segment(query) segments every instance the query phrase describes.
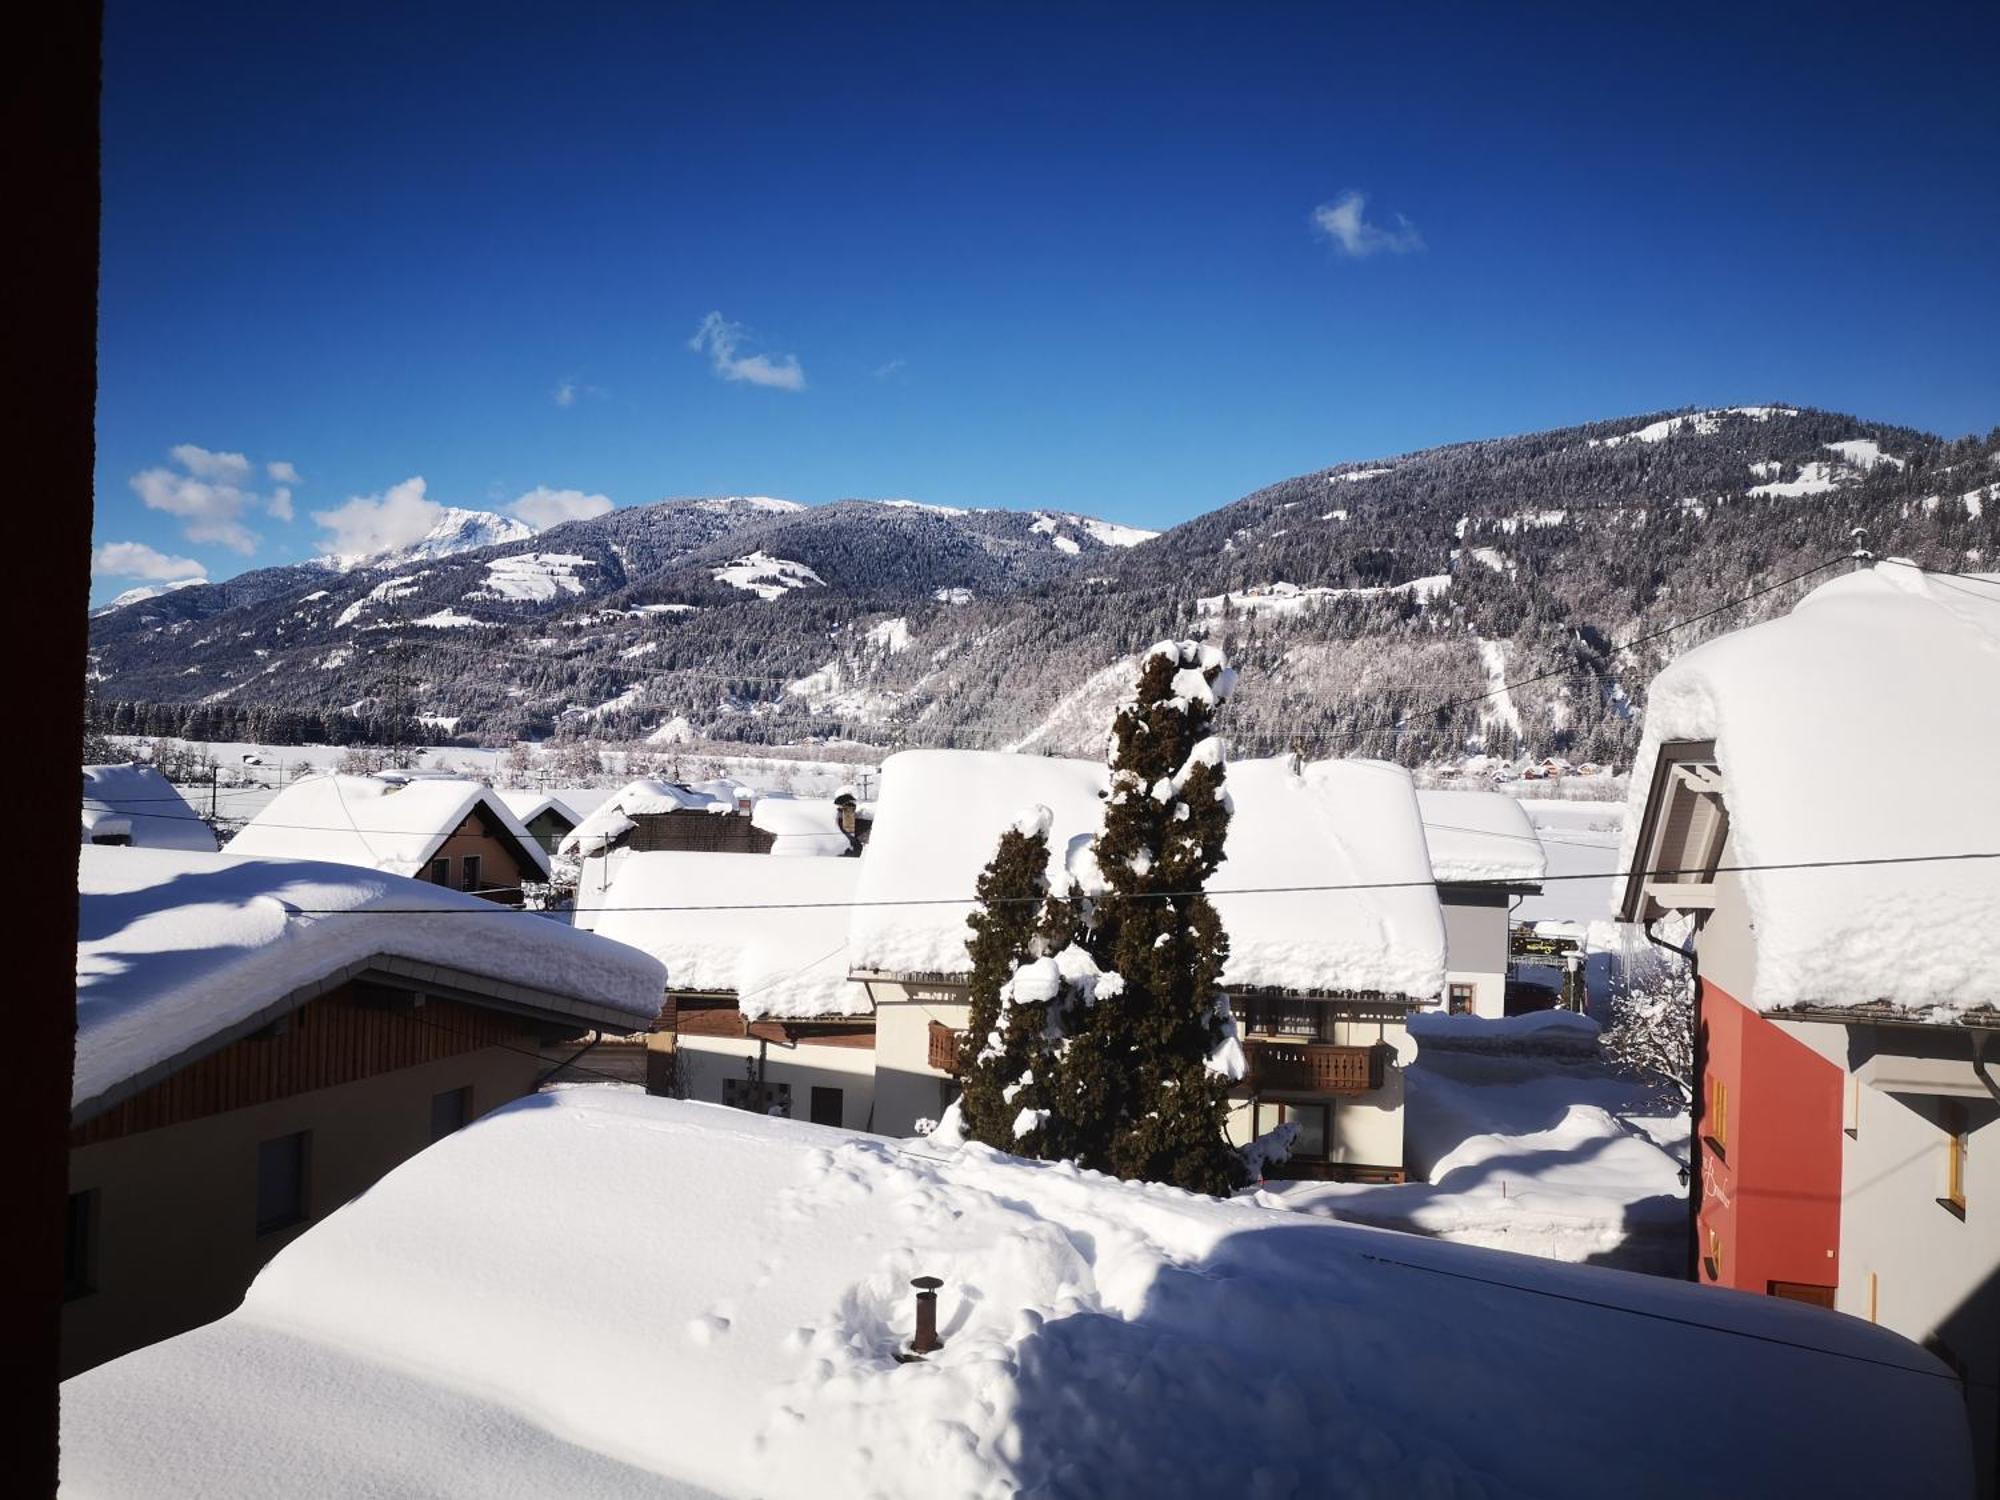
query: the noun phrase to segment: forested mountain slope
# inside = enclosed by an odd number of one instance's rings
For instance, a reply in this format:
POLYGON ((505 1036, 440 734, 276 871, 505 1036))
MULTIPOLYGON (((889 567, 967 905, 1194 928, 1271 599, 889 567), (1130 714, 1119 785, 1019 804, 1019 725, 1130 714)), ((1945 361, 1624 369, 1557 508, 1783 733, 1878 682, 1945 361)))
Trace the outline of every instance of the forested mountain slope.
POLYGON ((712 735, 770 742, 839 735, 880 744, 959 744, 1095 750, 1133 652, 1161 636, 1197 633, 1226 646, 1244 677, 1226 723, 1239 748, 1381 755, 1414 763, 1481 749, 1625 762, 1645 684, 1664 661, 1709 635, 1785 610, 1857 545, 1946 569, 1986 569, 2000 550, 2000 434, 1958 442, 1806 408, 1758 407, 1647 416, 1431 450, 1289 478, 1155 538, 1063 512, 955 511, 900 502, 669 501, 563 525, 521 542, 338 575, 309 567, 271 570, 134 603, 93 621, 95 687, 102 725, 208 737, 313 735, 341 711, 366 722, 428 717, 427 737, 712 735), (1824 563, 1833 566, 1631 652, 1610 649, 1824 563))

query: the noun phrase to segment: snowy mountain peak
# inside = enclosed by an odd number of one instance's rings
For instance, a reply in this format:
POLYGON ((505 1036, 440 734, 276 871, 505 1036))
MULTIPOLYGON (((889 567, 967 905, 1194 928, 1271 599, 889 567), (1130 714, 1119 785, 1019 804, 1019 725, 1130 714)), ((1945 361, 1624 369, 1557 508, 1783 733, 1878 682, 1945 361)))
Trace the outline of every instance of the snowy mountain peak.
POLYGON ((200 577, 136 587, 122 592, 93 613, 93 618, 105 615, 130 605, 147 601, 181 589, 205 584, 208 580, 200 577))
POLYGON ((535 535, 535 528, 519 520, 496 513, 445 506, 431 529, 410 546, 367 554, 331 555, 317 559, 321 565, 343 573, 359 568, 397 567, 411 562, 433 560, 480 548, 525 540, 535 535))

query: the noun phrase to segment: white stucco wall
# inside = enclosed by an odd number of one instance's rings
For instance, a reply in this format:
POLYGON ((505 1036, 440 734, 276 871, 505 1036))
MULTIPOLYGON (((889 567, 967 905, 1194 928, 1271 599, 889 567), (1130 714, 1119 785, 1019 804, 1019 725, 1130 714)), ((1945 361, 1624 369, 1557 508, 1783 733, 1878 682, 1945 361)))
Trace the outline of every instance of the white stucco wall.
MULTIPOLYGON (((763 1043, 764 1077, 767 1084, 790 1084, 793 1119, 810 1120, 810 1089, 816 1086, 842 1089, 842 1124, 846 1129, 871 1130, 875 1096, 875 1059, 871 1048, 801 1044, 791 1047, 763 1043)), ((759 1040, 684 1035, 676 1039, 681 1075, 689 1099, 724 1104, 724 1081, 747 1078, 746 1062, 759 1057, 759 1040)))
POLYGON ((873 980, 867 986, 874 1000, 876 1020, 875 1077, 875 1131, 899 1138, 914 1135, 918 1119, 936 1120, 956 1091, 956 1084, 945 1074, 929 1067, 929 1026, 934 1021, 960 1031, 969 1023, 965 986, 873 980))

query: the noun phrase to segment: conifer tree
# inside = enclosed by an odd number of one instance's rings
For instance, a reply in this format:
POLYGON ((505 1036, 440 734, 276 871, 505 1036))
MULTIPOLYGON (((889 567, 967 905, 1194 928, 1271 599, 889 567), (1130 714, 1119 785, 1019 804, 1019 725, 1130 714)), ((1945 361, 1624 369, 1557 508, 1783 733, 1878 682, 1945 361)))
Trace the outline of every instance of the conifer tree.
POLYGON ((1054 955, 1064 982, 1059 1016, 1064 1042, 1041 1092, 1049 1112, 1039 1141, 1045 1153, 1122 1176, 1161 1181, 1204 1193, 1225 1194, 1244 1181, 1244 1161, 1223 1134, 1230 1080, 1209 1066, 1225 1040, 1228 1013, 1219 986, 1229 942, 1202 888, 1221 861, 1230 812, 1220 742, 1209 733, 1214 712, 1234 683, 1218 650, 1195 641, 1156 644, 1142 662, 1136 695, 1118 710, 1110 739, 1110 778, 1103 825, 1091 848, 1095 873, 1075 900, 1076 953, 1054 955))
POLYGON ((1013 1127, 1022 1106, 1015 1102, 1021 1082, 1039 1060, 1045 1007, 1038 1004, 1031 1015, 1017 1011, 1009 988, 1017 970, 1037 956, 1047 881, 1049 809, 1037 806, 1002 833, 996 853, 981 874, 975 890, 980 904, 966 919, 973 933, 967 944, 972 960, 969 1022, 959 1045, 959 1076, 965 1081, 960 1108, 966 1136, 1003 1150, 1021 1152, 1013 1127))

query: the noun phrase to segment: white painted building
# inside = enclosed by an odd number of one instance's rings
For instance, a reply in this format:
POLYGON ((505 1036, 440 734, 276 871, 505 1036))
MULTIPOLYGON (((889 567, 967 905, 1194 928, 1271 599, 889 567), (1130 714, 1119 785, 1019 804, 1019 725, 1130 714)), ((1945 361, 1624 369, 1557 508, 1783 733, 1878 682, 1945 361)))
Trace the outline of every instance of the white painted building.
MULTIPOLYGON (((1404 770, 1376 761, 1303 763, 1281 757, 1230 763, 1227 780, 1234 808, 1223 864, 1207 887, 1231 941, 1223 978, 1244 1037, 1250 1070, 1231 1112, 1230 1133, 1240 1145, 1286 1121, 1301 1131, 1290 1170, 1329 1175, 1395 1176, 1403 1172, 1401 1067, 1412 1054, 1404 1023, 1410 1010, 1437 1003, 1444 982, 1444 929, 1412 783, 1404 770)), ((916 751, 886 761, 872 842, 862 862, 850 956, 855 976, 869 991, 877 1018, 877 1129, 901 1135, 940 1113, 957 1091, 951 1074, 952 1036, 967 1024, 970 962, 965 945, 971 894, 1003 831, 1031 807, 1050 809, 1051 888, 1065 890, 1099 825, 1106 770, 1102 763, 986 752, 916 751)))
POLYGON ((1445 925, 1447 954, 1446 1009, 1452 1013, 1504 1017, 1509 954, 1510 911, 1522 896, 1539 894, 1548 863, 1540 839, 1518 800, 1498 792, 1426 789, 1416 793, 1445 925))
POLYGON ((663 1029, 650 1035, 649 1087, 655 1091, 856 1129, 874 1128, 875 1029, 865 989, 848 978, 848 923, 861 863, 853 859, 775 858, 765 854, 665 850, 620 850, 607 884, 586 879, 578 892, 577 926, 647 952, 667 966, 663 1029))
POLYGON ((1704 645, 1673 663, 1653 684, 1627 824, 1623 917, 1637 921, 1691 919, 1699 968, 1696 1160, 1702 1186, 1697 1234, 1701 1280, 1817 1302, 1894 1329, 1938 1352, 1963 1377, 1984 1493, 1994 1494, 2000 1467, 2000 949, 2000 760, 2000 577, 1929 576, 1906 564, 1886 563, 1819 587, 1785 616, 1704 645))

